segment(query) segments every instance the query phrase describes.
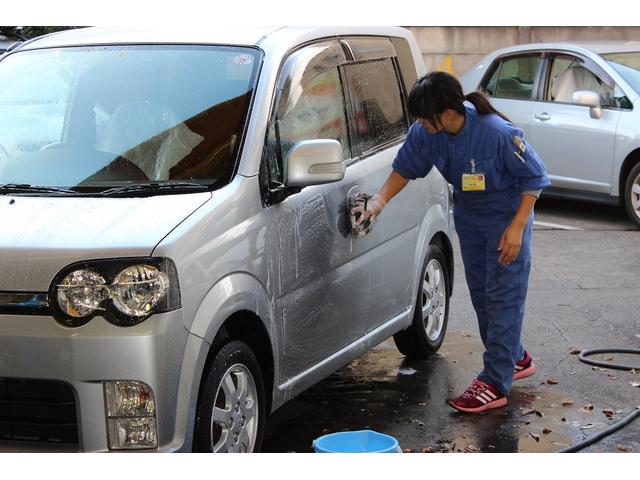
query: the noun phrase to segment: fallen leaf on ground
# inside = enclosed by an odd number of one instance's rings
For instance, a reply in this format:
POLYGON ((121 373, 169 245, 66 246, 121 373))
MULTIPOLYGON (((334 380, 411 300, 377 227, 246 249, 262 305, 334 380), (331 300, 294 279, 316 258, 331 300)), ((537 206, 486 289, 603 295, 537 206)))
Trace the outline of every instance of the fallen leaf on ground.
POLYGON ((608 356, 606 357, 604 357, 603 360, 608 362, 614 360, 614 357, 608 356))
POLYGON ((589 412, 593 410, 594 409, 594 405, 592 404, 588 404, 581 408, 581 411, 585 412, 589 412))
POLYGON ((472 445, 467 445, 469 446, 466 446, 464 451, 468 453, 475 453, 479 452, 479 450, 476 446, 472 445))
POLYGON ((422 448, 421 451, 423 453, 435 453, 435 449, 432 447, 424 447, 426 448, 422 448))
POLYGON ((617 449, 623 452, 628 452, 629 450, 626 446, 622 445, 616 445, 617 449))
POLYGON ((582 351, 581 349, 574 349, 570 351, 570 354, 575 355, 579 355, 582 351))
POLYGON ((529 435, 533 437, 537 443, 538 442, 540 441, 540 436, 535 434, 531 432, 529 432, 529 435))
POLYGON ((546 382, 547 384, 552 385, 556 385, 558 384, 558 380, 554 379, 548 379, 546 382))
POLYGON ((532 409, 533 410, 529 410, 521 414, 523 415, 520 416, 527 416, 525 415, 535 414, 540 417, 544 417, 544 414, 538 410, 532 409))
POLYGON ((542 434, 548 434, 552 432, 552 429, 551 429, 547 427, 548 428, 544 428, 542 432, 544 433, 542 434))
POLYGON ((611 418, 616 415, 616 411, 615 413, 614 411, 609 409, 606 409, 602 412, 609 418, 611 418))
POLYGON ((402 452, 407 453, 415 453, 415 449, 411 448, 406 448, 402 450, 404 451, 402 452))
POLYGON ((462 335, 465 337, 471 337, 472 335, 467 331, 462 331, 462 335))
POLYGON ((570 399, 563 399, 562 401, 562 405, 565 406, 570 406, 574 404, 574 401, 570 399))

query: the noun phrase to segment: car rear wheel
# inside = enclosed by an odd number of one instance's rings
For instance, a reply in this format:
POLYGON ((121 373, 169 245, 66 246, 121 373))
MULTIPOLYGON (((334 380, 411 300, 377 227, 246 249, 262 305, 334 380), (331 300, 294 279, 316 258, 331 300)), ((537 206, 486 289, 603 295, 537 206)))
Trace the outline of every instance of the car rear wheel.
POLYGON ((262 374, 255 356, 247 344, 240 341, 233 341, 223 346, 216 355, 206 375, 197 408, 194 441, 194 450, 201 452, 256 452, 260 449, 266 416, 265 411, 265 395, 262 374))
POLYGON ((429 357, 439 349, 444 339, 447 325, 449 309, 449 276, 444 255, 439 247, 435 245, 430 245, 422 267, 420 281, 418 288, 414 315, 412 324, 406 329, 395 334, 394 339, 397 349, 407 357, 416 359, 429 357))
POLYGON ((625 204, 628 215, 635 225, 640 228, 640 163, 637 163, 631 170, 627 178, 625 189, 625 204))

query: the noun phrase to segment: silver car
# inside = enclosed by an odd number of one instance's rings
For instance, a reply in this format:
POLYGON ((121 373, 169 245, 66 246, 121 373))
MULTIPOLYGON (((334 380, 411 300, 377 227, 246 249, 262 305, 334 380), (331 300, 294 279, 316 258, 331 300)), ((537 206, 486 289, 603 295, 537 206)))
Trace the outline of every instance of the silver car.
POLYGON ((242 29, 193 32, 86 29, 60 33, 25 43, 0 60, 0 367, 0 450, 123 451, 258 451, 268 415, 299 393, 392 335, 403 354, 422 358, 436 351, 444 339, 453 277, 451 198, 449 187, 438 171, 410 184, 387 208, 370 235, 355 239, 349 230, 348 200, 360 192, 376 192, 383 184, 411 123, 406 108, 407 91, 425 68, 412 34, 402 28, 320 28, 242 29))
POLYGON ((633 223, 640 226, 640 42, 603 42, 599 43, 545 43, 520 45, 495 51, 487 56, 460 79, 466 92, 479 89, 487 93, 496 107, 521 128, 544 160, 552 185, 544 194, 624 206, 633 223))

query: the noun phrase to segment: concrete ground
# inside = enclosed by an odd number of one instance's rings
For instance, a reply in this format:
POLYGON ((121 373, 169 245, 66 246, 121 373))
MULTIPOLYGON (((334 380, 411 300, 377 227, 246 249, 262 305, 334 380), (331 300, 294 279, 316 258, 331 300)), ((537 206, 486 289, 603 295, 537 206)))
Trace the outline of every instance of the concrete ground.
MULTIPOLYGON (((456 273, 447 334, 442 349, 429 360, 408 362, 396 349, 392 338, 381 344, 278 410, 272 417, 265 436, 263 452, 312 452, 312 440, 326 433, 348 430, 370 429, 394 435, 405 452, 554 452, 581 441, 613 424, 640 406, 640 372, 594 368, 578 361, 577 350, 602 348, 640 348, 640 287, 637 280, 640 267, 640 231, 634 228, 622 209, 561 200, 541 199, 536 207, 533 268, 531 273, 523 339, 538 368, 536 375, 515 383, 506 407, 480 415, 460 414, 446 405, 446 399, 462 391, 482 368, 482 348, 456 242, 456 273)), ((592 452, 640 452, 640 424, 639 420, 586 450, 592 452)), ((613 354, 594 357, 609 362, 640 366, 640 358, 613 354)))

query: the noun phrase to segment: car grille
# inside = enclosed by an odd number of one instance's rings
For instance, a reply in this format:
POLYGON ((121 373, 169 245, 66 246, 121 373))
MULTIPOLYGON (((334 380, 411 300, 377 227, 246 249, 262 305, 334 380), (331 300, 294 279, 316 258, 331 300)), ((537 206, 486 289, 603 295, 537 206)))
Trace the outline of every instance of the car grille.
POLYGON ((58 381, 6 378, 0 378, 0 442, 31 442, 51 444, 78 444, 78 430, 76 418, 75 397, 70 384, 58 381))

